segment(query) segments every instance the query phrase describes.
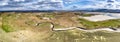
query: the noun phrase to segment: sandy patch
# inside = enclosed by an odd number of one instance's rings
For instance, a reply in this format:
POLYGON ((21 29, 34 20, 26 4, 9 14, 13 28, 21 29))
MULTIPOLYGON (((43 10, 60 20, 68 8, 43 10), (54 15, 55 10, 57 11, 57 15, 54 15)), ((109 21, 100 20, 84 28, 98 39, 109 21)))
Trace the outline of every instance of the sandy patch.
POLYGON ((5 42, 11 41, 14 42, 39 42, 43 40, 41 39, 44 39, 50 36, 50 33, 46 32, 47 31, 41 32, 37 32, 29 30, 20 30, 22 31, 10 32, 11 33, 2 34, 2 36, 1 35, 0 37, 3 37, 1 38, 3 39, 0 38, 0 40, 6 41, 5 42))
POLYGON ((94 15, 96 16, 87 17, 83 17, 83 18, 88 20, 91 21, 96 21, 94 22, 98 21, 102 21, 111 19, 115 19, 117 18, 105 15, 94 15))

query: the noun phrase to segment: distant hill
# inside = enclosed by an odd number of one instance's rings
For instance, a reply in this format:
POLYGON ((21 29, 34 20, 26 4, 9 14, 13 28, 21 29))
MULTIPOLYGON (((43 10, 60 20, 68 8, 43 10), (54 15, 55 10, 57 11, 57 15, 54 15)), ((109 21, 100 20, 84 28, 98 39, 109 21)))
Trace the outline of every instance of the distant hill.
POLYGON ((82 11, 93 12, 104 12, 115 13, 120 13, 120 10, 108 9, 95 9, 93 10, 79 10, 82 11))
POLYGON ((89 9, 91 10, 87 9, 83 9, 85 10, 12 10, 0 11, 1 12, 99 12, 112 13, 120 13, 120 10, 108 9, 89 9))

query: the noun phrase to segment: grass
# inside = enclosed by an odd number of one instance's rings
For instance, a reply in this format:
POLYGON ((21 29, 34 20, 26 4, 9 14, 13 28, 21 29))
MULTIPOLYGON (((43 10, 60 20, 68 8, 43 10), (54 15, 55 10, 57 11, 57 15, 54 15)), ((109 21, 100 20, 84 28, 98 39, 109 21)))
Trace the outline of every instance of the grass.
POLYGON ((63 28, 65 27, 58 24, 54 24, 55 27, 53 28, 63 28))
MULTIPOLYGON (((114 40, 114 42, 116 41, 116 40, 119 41, 118 38, 120 34, 113 33, 109 32, 111 33, 107 32, 109 33, 99 32, 92 32, 94 33, 88 32, 83 32, 79 30, 76 29, 74 30, 58 31, 52 31, 54 32, 49 31, 48 27, 49 28, 50 27, 50 23, 48 22, 44 22, 40 23, 38 27, 39 27, 43 28, 38 30, 40 30, 40 32, 37 32, 43 35, 41 36, 43 37, 47 35, 47 36, 50 35, 52 35, 50 37, 46 38, 45 37, 45 41, 52 42, 89 42, 87 41, 92 42, 108 42, 106 41, 105 41, 101 38, 104 38, 109 41, 112 42, 113 42, 112 40, 114 40), (46 32, 44 33, 42 34, 43 33, 41 32, 46 32), (50 34, 53 33, 53 35, 50 34), (98 38, 97 40, 95 39, 98 38)), ((11 17, 11 15, 5 16, 7 15, 4 15, 4 19, 1 21, 3 21, 2 28, 5 32, 11 32, 17 29, 26 28, 34 28, 36 32, 35 26, 31 26, 35 24, 36 24, 36 22, 28 19, 25 17, 28 15, 20 15, 23 17, 19 17, 22 18, 24 18, 20 20, 20 23, 23 25, 21 25, 17 22, 14 21, 18 20, 20 19, 18 18, 16 18, 16 14, 12 15, 11 17), (28 24, 24 24, 24 21, 21 20, 27 20, 25 22, 29 23, 28 24)), ((102 27, 110 27, 108 26, 115 27, 119 27, 120 23, 120 21, 118 20, 110 20, 104 21, 94 22, 83 19, 79 19, 80 23, 82 24, 89 29, 93 28, 102 27)), ((55 24, 55 28, 61 28, 65 26, 58 25, 60 24, 55 24)), ((12 38, 8 36, 9 35, 11 34, 7 34, 7 36, 8 38, 12 38)), ((48 15, 48 16, 45 17, 51 17, 52 19, 52 16, 48 15)), ((35 32, 31 32, 35 34, 33 35, 36 35, 35 32)), ((4 36, 0 38, 6 37, 6 33, 5 36, 4 36)), ((31 40, 32 36, 30 39, 27 40, 31 40)), ((17 35, 12 35, 15 36, 17 35)), ((40 35, 39 38, 41 37, 40 35)))
POLYGON ((120 33, 109 33, 100 31, 91 33, 92 32, 84 32, 77 30, 69 30, 67 31, 58 31, 54 32, 52 36, 47 39, 45 39, 46 41, 51 42, 89 42, 87 41, 91 42, 95 41, 93 42, 107 42, 105 40, 109 40, 110 37, 112 37, 112 39, 116 40, 115 39, 117 38, 113 38, 117 36, 118 37, 120 37, 119 34, 120 36, 120 33), (105 38, 105 39, 104 41, 103 38, 105 38), (97 38, 97 39, 96 40, 96 38, 97 38))
POLYGON ((38 27, 45 28, 46 26, 46 28, 50 27, 51 24, 48 22, 42 22, 44 23, 40 23, 38 27))
POLYGON ((2 29, 6 32, 10 32, 14 31, 12 27, 9 25, 2 25, 2 29))
POLYGON ((35 26, 36 23, 38 23, 32 20, 29 21, 25 22, 26 24, 31 26, 35 26))
POLYGON ((106 27, 119 27, 120 26, 119 22, 120 24, 120 20, 115 19, 117 20, 111 20, 101 21, 95 22, 89 21, 81 18, 79 19, 78 19, 83 26, 89 29, 99 28, 106 27))
POLYGON ((8 18, 12 18, 9 16, 14 16, 10 14, 7 14, 9 15, 3 14, 2 18, 3 16, 3 21, 2 19, 3 23, 2 21, 2 27, 1 25, 3 31, 4 30, 6 32, 10 32, 14 31, 12 27, 9 25, 8 24, 8 20, 11 20, 7 18, 10 17, 8 18))
POLYGON ((19 24, 14 24, 17 18, 16 19, 17 14, 3 14, 2 19, 3 19, 2 22, 2 29, 6 32, 12 32, 20 29, 22 29, 16 26, 19 24))
POLYGON ((0 29, 2 26, 2 17, 0 15, 0 29))
POLYGON ((55 18, 54 17, 53 15, 45 15, 45 17, 51 18, 55 18))
POLYGON ((51 18, 55 18, 55 15, 51 13, 46 14, 48 13, 45 14, 45 13, 41 15, 36 15, 37 18, 42 19, 44 17, 51 18))

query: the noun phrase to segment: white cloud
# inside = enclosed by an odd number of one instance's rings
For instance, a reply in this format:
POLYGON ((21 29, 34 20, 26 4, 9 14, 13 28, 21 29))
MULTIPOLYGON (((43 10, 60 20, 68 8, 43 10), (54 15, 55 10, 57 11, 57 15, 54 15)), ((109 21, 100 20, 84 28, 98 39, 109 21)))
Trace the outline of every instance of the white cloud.
POLYGON ((6 2, 2 3, 1 2, 0 6, 8 5, 8 3, 4 3, 6 2))
POLYGON ((0 6, 8 5, 8 0, 1 0, 0 2, 0 6))
POLYGON ((53 2, 62 2, 62 0, 50 0, 53 2))
POLYGON ((120 9, 120 0, 111 0, 114 2, 107 2, 107 0, 11 0, 13 1, 7 0, 1 0, 0 3, 0 7, 4 7, 6 5, 10 5, 4 8, 0 8, 0 10, 7 10, 7 8, 13 10, 11 9, 15 10, 18 9, 16 6, 16 8, 14 7, 8 7, 13 5, 11 4, 10 3, 10 2, 14 3, 14 5, 19 7, 19 9, 26 10, 25 9, 27 10, 32 9, 32 10, 36 10, 39 9, 37 10, 43 9, 47 9, 45 10, 50 9, 65 9, 63 10, 67 9, 65 10, 78 9, 84 9, 91 8, 95 9, 99 8, 110 9, 120 9), (86 5, 82 4, 86 1, 88 1, 84 4, 86 5), (66 3, 67 5, 67 6, 64 4, 62 3, 66 3), (79 3, 80 2, 82 3, 79 3))
POLYGON ((12 0, 18 2, 22 1, 26 1, 24 0, 12 0))
MULTIPOLYGON (((100 8, 105 9, 120 9, 120 1, 112 0, 114 2, 108 2, 108 0, 85 0, 86 1, 92 2, 87 4, 89 5, 84 4, 86 5, 76 4, 75 5, 78 9, 80 9, 91 8, 95 9, 99 8, 102 9, 100 8), (92 3, 92 4, 91 5, 91 3, 92 3)), ((69 6, 69 8, 73 6, 74 6, 74 4, 73 4, 69 6)), ((84 1, 84 0, 83 0, 83 1, 84 1)))

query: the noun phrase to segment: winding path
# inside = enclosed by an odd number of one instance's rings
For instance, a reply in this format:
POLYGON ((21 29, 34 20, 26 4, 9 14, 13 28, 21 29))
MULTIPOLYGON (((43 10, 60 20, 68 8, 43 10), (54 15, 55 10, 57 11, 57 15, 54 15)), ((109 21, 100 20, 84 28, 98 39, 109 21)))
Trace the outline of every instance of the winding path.
MULTIPOLYGON (((54 23, 50 22, 51 25, 50 26, 51 30, 54 31, 62 31, 69 30, 76 29, 87 32, 91 32, 102 31, 102 30, 106 31, 119 32, 120 32, 120 28, 104 28, 94 29, 88 30, 84 28, 80 27, 74 27, 62 28, 56 28, 58 29, 54 28, 54 23)), ((38 25, 40 24, 39 22, 38 25)))
POLYGON ((109 28, 104 28, 96 29, 88 30, 81 28, 74 27, 70 27, 68 28, 64 28, 56 29, 52 29, 55 31, 60 31, 69 30, 76 29, 87 32, 91 32, 102 31, 102 30, 106 31, 119 32, 120 32, 120 28, 113 28, 115 29, 109 28))
POLYGON ((102 31, 102 30, 106 31, 119 32, 120 32, 120 28, 102 28, 98 29, 86 30, 85 28, 79 27, 74 27, 62 28, 56 29, 55 30, 54 25, 55 24, 51 23, 51 29, 54 31, 62 31, 69 30, 76 29, 87 32, 91 32, 102 31))

